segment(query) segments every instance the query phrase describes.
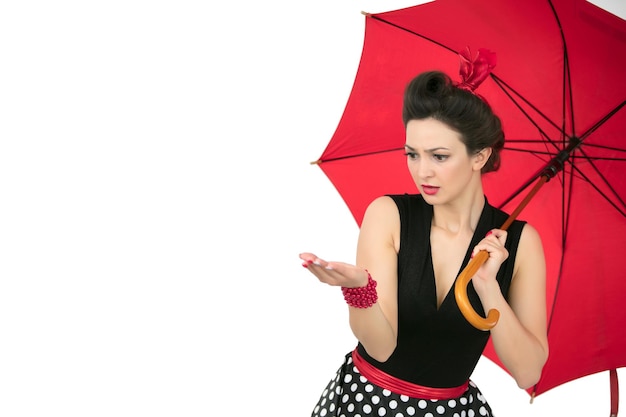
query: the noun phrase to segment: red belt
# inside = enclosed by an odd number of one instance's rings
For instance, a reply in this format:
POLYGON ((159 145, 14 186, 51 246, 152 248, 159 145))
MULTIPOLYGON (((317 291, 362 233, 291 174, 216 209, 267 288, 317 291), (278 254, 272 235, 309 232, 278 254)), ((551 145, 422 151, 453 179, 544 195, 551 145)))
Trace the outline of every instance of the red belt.
POLYGON ((355 365, 361 374, 371 382, 381 387, 398 394, 416 398, 441 400, 459 397, 468 389, 469 380, 459 387, 445 388, 437 388, 422 386, 405 381, 392 376, 380 370, 372 365, 361 357, 356 348, 352 353, 352 358, 355 365))

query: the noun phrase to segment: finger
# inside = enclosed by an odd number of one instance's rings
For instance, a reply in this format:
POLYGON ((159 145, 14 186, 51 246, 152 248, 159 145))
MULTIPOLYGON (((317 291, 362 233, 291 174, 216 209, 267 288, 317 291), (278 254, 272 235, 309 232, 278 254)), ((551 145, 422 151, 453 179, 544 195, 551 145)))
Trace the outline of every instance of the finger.
POLYGON ((314 254, 305 252, 299 254, 299 258, 303 261, 302 266, 306 268, 311 264, 313 263, 313 262, 316 257, 314 254))
POLYGON ((328 262, 316 256, 315 254, 311 253, 301 253, 299 256, 302 261, 303 259, 303 264, 301 264, 305 267, 313 265, 316 265, 326 267, 328 264, 328 262))
POLYGON ((299 258, 305 261, 307 260, 311 260, 314 261, 317 257, 315 254, 307 252, 304 252, 299 254, 299 258))
POLYGON ((485 238, 476 245, 473 250, 471 256, 472 258, 476 256, 480 251, 485 251, 490 254, 503 248, 501 244, 497 239, 493 238, 485 238))
POLYGON ((486 238, 492 236, 499 240, 503 237, 506 238, 507 234, 507 231, 500 229, 491 229, 491 230, 487 232, 485 236, 486 238))

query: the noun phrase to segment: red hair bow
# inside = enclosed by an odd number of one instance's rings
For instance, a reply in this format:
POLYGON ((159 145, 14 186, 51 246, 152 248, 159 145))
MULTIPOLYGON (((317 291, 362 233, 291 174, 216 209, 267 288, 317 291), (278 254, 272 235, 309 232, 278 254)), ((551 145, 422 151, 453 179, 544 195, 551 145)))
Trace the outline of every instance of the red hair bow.
POLYGON ((489 49, 480 48, 475 58, 472 58, 469 46, 464 50, 459 52, 460 60, 460 70, 461 82, 457 84, 458 87, 472 92, 486 79, 496 65, 496 54, 488 50, 489 49))

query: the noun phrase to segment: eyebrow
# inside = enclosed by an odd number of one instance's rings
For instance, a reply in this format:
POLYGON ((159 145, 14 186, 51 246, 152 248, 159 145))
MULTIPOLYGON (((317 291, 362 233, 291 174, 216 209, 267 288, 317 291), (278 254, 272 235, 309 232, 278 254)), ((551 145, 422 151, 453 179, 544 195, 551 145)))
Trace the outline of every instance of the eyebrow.
MULTIPOLYGON (((445 147, 438 147, 434 148, 425 150, 426 153, 433 153, 437 151, 444 150, 449 151, 449 149, 445 147)), ((406 144, 403 146, 407 149, 411 151, 416 151, 415 149, 410 146, 406 144)))

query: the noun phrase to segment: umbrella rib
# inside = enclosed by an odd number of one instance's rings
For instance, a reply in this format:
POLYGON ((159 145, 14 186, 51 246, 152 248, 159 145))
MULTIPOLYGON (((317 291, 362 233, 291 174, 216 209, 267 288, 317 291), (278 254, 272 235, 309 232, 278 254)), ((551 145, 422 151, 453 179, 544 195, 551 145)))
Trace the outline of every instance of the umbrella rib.
POLYGON ((562 25, 557 12, 551 0, 547 1, 553 13, 561 38, 563 50, 563 58, 564 62, 563 69, 563 83, 562 87, 563 95, 563 104, 562 106, 563 112, 562 116, 563 124, 561 132, 565 132, 566 128, 565 124, 567 119, 566 115, 567 111, 567 105, 566 107, 567 98, 569 98, 569 109, 571 117, 570 118, 572 132, 576 132, 574 118, 574 106, 571 82, 571 75, 569 63, 569 58, 567 44, 562 25))
POLYGON ((310 163, 313 164, 321 164, 321 163, 337 161, 341 160, 368 156, 373 155, 390 152, 394 152, 404 150, 404 147, 400 148, 397 148, 385 150, 376 151, 368 152, 357 154, 349 155, 333 158, 324 159, 320 159, 310 163))
MULTIPOLYGON (((581 156, 574 155, 570 155, 569 159, 582 159, 590 161, 611 161, 626 162, 626 157, 610 157, 589 155, 581 156)), ((535 155, 546 155, 553 156, 554 153, 547 151, 543 151, 527 149, 509 147, 505 146, 504 149, 508 151, 516 152, 527 153, 535 155)))
POLYGON ((626 162, 626 157, 615 157, 591 156, 580 156, 572 155, 571 158, 574 159, 584 159, 590 161, 611 161, 626 162))
POLYGON ((625 157, 619 158, 621 157, 613 157, 591 156, 579 156, 573 155, 569 158, 574 159, 584 159, 590 161, 611 161, 626 162, 626 158, 625 157))
POLYGON ((626 105, 626 100, 625 100, 611 111, 604 117, 582 135, 581 134, 580 140, 583 141, 592 133, 594 132, 602 125, 618 112, 623 107, 626 105))
POLYGON ((452 52, 453 53, 458 54, 458 52, 447 46, 433 39, 396 24, 388 21, 378 16, 370 14, 367 14, 366 16, 387 24, 394 27, 422 38, 452 52))
MULTIPOLYGON (((600 190, 597 185, 586 176, 578 167, 573 164, 570 164, 573 169, 585 180, 611 205, 624 217, 626 217, 626 212, 624 208, 620 208, 617 204, 612 201, 607 194, 600 190)), ((626 208, 626 204, 616 191, 610 184, 606 178, 595 165, 593 160, 587 158, 590 165, 598 176, 601 178, 603 183, 608 187, 611 192, 620 203, 626 208)), ((578 150, 586 157, 585 152, 581 149, 578 150)))
POLYGON ((589 144, 585 143, 585 147, 591 148, 595 148, 612 151, 619 152, 625 152, 626 154, 626 149, 619 148, 605 145, 595 144, 589 144))
POLYGON ((516 96, 531 108, 547 122, 560 132, 561 134, 565 135, 565 131, 549 118, 535 106, 500 78, 492 73, 490 75, 496 84, 530 122, 535 126, 542 136, 546 138, 548 142, 554 145, 558 150, 558 147, 540 127, 530 115, 521 106, 515 98, 511 95, 509 91, 513 92, 516 96))
MULTIPOLYGON (((585 143, 585 147, 595 148, 612 151, 621 152, 626 152, 626 148, 621 148, 599 144, 585 143)), ((506 139, 506 143, 534 144, 545 144, 545 140, 539 139, 506 139)))

